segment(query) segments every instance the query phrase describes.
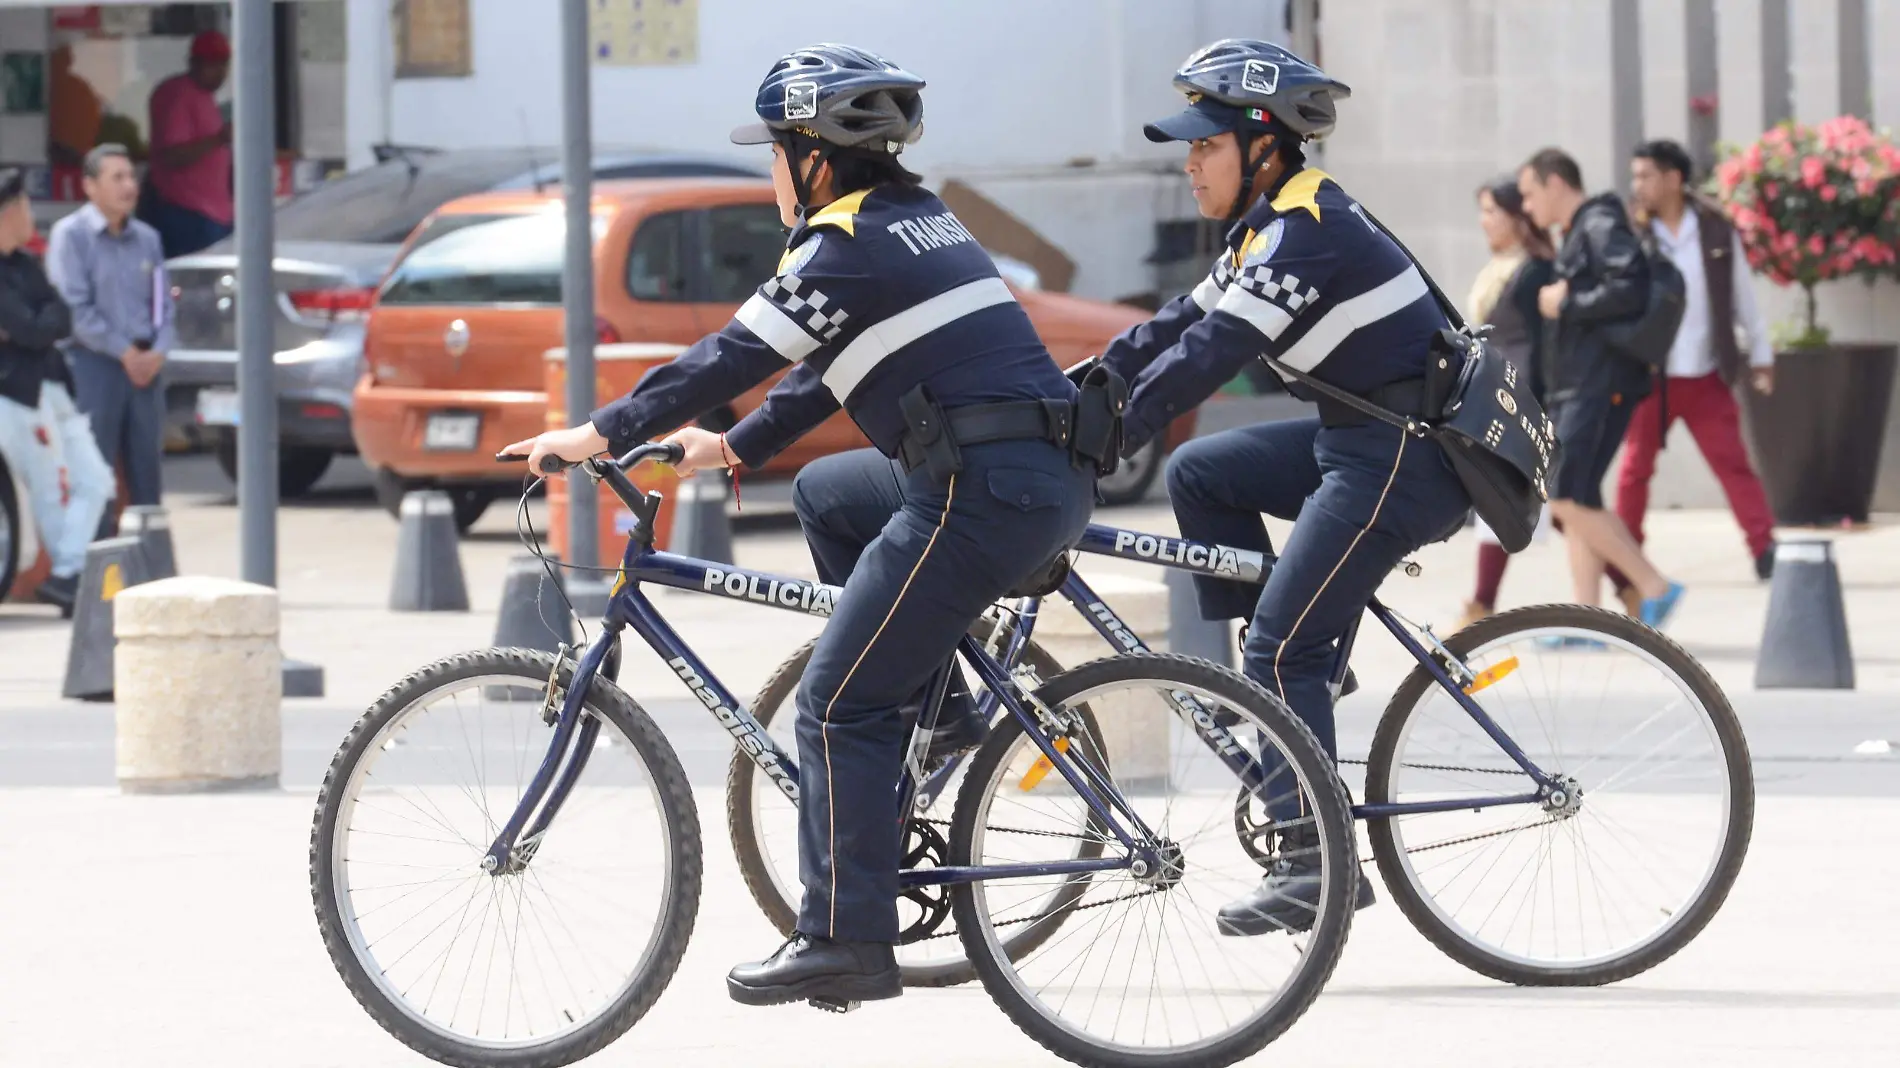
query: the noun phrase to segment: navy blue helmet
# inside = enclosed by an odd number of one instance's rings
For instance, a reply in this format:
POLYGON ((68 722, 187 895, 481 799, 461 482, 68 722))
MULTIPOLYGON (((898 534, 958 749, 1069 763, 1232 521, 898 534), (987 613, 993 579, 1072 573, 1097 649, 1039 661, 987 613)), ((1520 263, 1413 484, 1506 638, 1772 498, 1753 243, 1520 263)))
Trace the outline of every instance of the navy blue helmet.
POLYGON ((777 60, 760 86, 754 107, 762 121, 733 130, 731 140, 737 144, 766 144, 797 133, 843 148, 895 155, 922 135, 922 79, 868 51, 847 45, 826 43, 798 49, 777 60))
POLYGON ((1259 40, 1232 38, 1215 42, 1193 53, 1176 73, 1172 84, 1190 98, 1187 110, 1143 127, 1148 139, 1156 142, 1196 140, 1232 131, 1277 127, 1301 140, 1324 138, 1336 122, 1336 100, 1350 97, 1350 88, 1281 46, 1259 40))

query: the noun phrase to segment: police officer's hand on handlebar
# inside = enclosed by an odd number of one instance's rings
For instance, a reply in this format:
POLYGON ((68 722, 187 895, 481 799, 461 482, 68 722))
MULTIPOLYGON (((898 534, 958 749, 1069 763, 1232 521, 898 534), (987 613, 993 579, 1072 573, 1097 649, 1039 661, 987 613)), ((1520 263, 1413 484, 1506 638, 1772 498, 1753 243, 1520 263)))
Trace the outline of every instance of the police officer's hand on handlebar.
MULTIPOLYGON (((531 470, 545 474, 557 473, 561 466, 579 463, 608 449, 610 443, 589 422, 578 426, 549 432, 505 446, 497 455, 497 460, 527 459, 531 470)), ((682 452, 682 458, 673 464, 681 477, 689 477, 703 469, 717 470, 729 467, 734 461, 729 449, 722 443, 721 436, 696 427, 687 427, 665 438, 662 443, 677 446, 682 452)))

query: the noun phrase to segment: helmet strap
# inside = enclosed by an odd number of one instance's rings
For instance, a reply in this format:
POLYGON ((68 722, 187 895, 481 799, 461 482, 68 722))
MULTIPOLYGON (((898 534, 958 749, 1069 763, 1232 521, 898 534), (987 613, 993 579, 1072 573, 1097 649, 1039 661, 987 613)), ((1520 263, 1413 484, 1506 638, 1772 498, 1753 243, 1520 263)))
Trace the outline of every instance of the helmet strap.
POLYGON ((1250 129, 1243 125, 1235 129, 1236 144, 1239 151, 1239 164, 1241 175, 1239 190, 1225 221, 1230 226, 1239 222, 1250 207, 1254 198, 1256 180, 1261 170, 1269 165, 1272 153, 1278 153, 1280 140, 1285 135, 1280 131, 1269 129, 1250 129), (1275 143, 1258 163, 1251 161, 1252 149, 1262 136, 1275 136, 1275 143))
POLYGON ((811 210, 811 180, 831 157, 837 146, 821 139, 805 138, 788 132, 782 139, 781 143, 787 155, 788 168, 797 203, 797 212, 800 219, 806 218, 811 210), (804 157, 807 151, 817 152, 807 171, 804 166, 804 157))

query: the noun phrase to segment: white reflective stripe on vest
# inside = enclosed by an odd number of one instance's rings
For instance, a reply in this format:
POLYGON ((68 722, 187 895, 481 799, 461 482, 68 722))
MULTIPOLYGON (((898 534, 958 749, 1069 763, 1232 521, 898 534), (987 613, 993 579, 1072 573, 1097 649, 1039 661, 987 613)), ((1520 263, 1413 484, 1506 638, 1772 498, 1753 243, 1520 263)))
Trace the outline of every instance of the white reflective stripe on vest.
POLYGON ((844 349, 823 373, 822 380, 841 404, 888 355, 959 319, 988 307, 1014 302, 1014 296, 1001 278, 985 278, 947 291, 867 328, 844 349))
POLYGON ((1311 372, 1355 330, 1396 314, 1430 292, 1417 267, 1408 265, 1404 272, 1373 289, 1338 304, 1328 311, 1298 340, 1279 357, 1283 362, 1301 371, 1311 372))
POLYGON ((1229 286, 1217 304, 1218 309, 1242 319, 1270 340, 1276 340, 1293 321, 1292 317, 1286 310, 1252 293, 1237 280, 1229 286))
POLYGON ((818 348, 820 343, 807 333, 779 307, 756 292, 742 306, 734 318, 789 362, 800 362, 818 348))
POLYGON ((1223 290, 1211 274, 1201 281, 1191 292, 1192 299, 1204 314, 1212 311, 1220 302, 1223 290))

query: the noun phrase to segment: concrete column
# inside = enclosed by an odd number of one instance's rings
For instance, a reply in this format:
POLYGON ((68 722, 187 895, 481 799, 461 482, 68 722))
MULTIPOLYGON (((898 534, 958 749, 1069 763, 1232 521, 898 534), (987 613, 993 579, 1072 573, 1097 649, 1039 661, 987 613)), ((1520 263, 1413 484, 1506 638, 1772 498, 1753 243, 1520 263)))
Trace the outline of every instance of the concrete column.
POLYGON ((1763 105, 1761 0, 1716 0, 1719 111, 1719 140, 1735 143, 1747 143, 1759 138, 1766 128, 1763 122, 1763 105))
MULTIPOLYGON (((1643 81, 1641 138, 1669 138, 1690 146, 1689 112, 1688 101, 1690 94, 1688 0, 1650 0, 1640 5, 1639 26, 1643 81)), ((1626 156, 1631 145, 1622 145, 1621 149, 1626 156)))
MULTIPOLYGON (((1165 783, 1171 764, 1171 726, 1174 716, 1157 693, 1130 691, 1091 701, 1091 708, 1101 729, 1116 781, 1124 787, 1165 783)), ((1169 595, 1163 582, 1110 573, 1088 577, 1089 585, 1128 627, 1154 651, 1166 651, 1169 622, 1169 595)), ((1044 600, 1033 639, 1067 669, 1123 651, 1109 643, 1065 601, 1053 598, 1044 600)))
MULTIPOLYGON (((1874 125, 1900 128, 1900 63, 1889 61, 1873 64, 1871 76, 1873 109, 1871 118, 1874 125)), ((1900 55, 1900 0, 1871 0, 1868 23, 1871 55, 1887 57, 1900 55)))
POLYGON ((1813 125, 1841 114, 1841 41, 1838 3, 1805 1, 1798 3, 1798 14, 1790 20, 1788 39, 1792 116, 1802 123, 1813 125))
POLYGON ((273 588, 220 578, 186 576, 142 584, 123 591, 114 599, 116 735, 117 777, 125 793, 183 792, 276 787, 280 773, 282 672, 278 596, 273 588))
POLYGON ((1844 114, 1854 114, 1866 120, 1871 114, 1872 90, 1870 24, 1870 0, 1839 0, 1837 64, 1838 72, 1838 111, 1844 114))

